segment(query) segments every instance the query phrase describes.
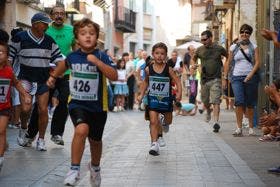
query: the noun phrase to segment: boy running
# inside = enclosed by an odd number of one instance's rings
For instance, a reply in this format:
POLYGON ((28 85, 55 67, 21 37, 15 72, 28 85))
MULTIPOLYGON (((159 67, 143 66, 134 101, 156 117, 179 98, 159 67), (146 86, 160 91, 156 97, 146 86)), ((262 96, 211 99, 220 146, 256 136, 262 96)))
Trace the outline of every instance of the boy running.
POLYGON ((66 59, 66 63, 61 65, 59 64, 47 82, 49 86, 54 86, 56 78, 69 68, 71 69, 70 88, 70 93, 71 99, 69 105, 69 113, 75 127, 74 136, 72 141, 71 154, 71 167, 64 181, 64 185, 75 185, 79 179, 80 171, 80 165, 85 145, 86 138, 88 138, 90 145, 91 157, 91 161, 89 164, 89 168, 91 175, 91 184, 95 186, 100 186, 101 182, 100 169, 100 162, 102 151, 102 136, 107 117, 108 103, 106 77, 113 81, 117 80, 117 73, 113 63, 106 54, 95 48, 97 44, 100 29, 99 25, 93 22, 89 19, 86 18, 74 24, 74 35, 80 49, 69 54, 66 59))
POLYGON ((142 84, 141 91, 137 101, 141 101, 148 87, 147 99, 148 97, 148 108, 150 119, 150 125, 151 147, 149 153, 154 156, 159 155, 159 150, 158 137, 160 125, 159 115, 160 113, 164 115, 164 123, 168 125, 172 123, 173 99, 171 92, 171 79, 175 82, 178 92, 176 96, 176 100, 180 102, 182 95, 182 89, 181 84, 179 79, 176 75, 171 67, 166 63, 167 51, 167 46, 161 42, 154 45, 152 49, 152 54, 154 59, 154 63, 145 68, 146 75, 145 79, 142 84))

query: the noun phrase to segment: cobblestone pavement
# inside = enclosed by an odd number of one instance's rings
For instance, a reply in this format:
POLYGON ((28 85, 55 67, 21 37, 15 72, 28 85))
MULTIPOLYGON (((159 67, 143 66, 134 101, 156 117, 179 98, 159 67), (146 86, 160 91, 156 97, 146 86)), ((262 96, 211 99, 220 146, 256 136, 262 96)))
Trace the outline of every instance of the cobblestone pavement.
MULTIPOLYGON (((204 116, 200 114, 192 117, 186 116, 176 116, 169 132, 163 135, 167 145, 160 149, 160 155, 156 157, 148 155, 150 143, 148 123, 143 118, 143 112, 133 111, 126 111, 128 112, 109 113, 108 120, 104 133, 104 147, 101 165, 102 186, 106 187, 139 186, 147 187, 162 186, 166 187, 181 186, 273 186, 279 186, 280 182, 280 176, 266 173, 267 168, 280 164, 280 148, 278 142, 259 142, 257 137, 250 137, 246 136, 239 138, 234 138, 231 134, 234 127, 234 115, 232 112, 222 111, 221 118, 221 132, 217 134, 213 134, 211 125, 203 121, 204 116)), ((0 175, 0 187, 21 186, 55 186, 63 186, 64 177, 69 168, 70 160, 70 151, 71 139, 73 132, 73 127, 70 121, 68 121, 64 137, 65 141, 65 146, 59 146, 50 141, 50 136, 46 136, 48 152, 39 152, 35 150, 35 144, 30 148, 25 148, 19 147, 16 143, 16 136, 19 130, 8 129, 8 138, 10 145, 9 151, 6 153, 4 166, 0 175)), ((89 173, 86 167, 90 157, 89 146, 87 145, 84 154, 81 166, 81 180, 77 186, 89 186, 89 173)))

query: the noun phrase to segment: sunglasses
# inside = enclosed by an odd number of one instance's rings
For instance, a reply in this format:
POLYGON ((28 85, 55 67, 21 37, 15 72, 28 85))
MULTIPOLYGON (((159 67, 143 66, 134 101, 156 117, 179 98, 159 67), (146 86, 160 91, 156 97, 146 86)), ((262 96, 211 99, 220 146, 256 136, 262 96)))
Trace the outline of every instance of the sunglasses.
POLYGON ((206 39, 201 39, 201 41, 206 41, 210 38, 204 38, 206 39))
POLYGON ((248 31, 240 31, 240 34, 244 34, 244 33, 248 35, 250 35, 252 34, 248 31))

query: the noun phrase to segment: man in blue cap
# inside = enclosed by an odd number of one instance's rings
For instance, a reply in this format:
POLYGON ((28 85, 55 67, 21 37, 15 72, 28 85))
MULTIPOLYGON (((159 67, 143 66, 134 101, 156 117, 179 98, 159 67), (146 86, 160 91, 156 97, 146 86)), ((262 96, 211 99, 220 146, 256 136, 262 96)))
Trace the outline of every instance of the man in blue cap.
MULTIPOLYGON (((24 31, 17 34, 16 35, 10 45, 10 61, 13 62, 17 58, 20 64, 20 70, 18 78, 28 93, 33 97, 35 96, 37 102, 39 117, 38 123, 39 131, 39 135, 36 146, 36 149, 40 151, 46 151, 46 147, 44 138, 46 129, 48 122, 48 107, 49 89, 46 83, 50 75, 49 73, 50 63, 56 64, 64 60, 59 48, 53 39, 45 33, 51 20, 45 13, 37 13, 32 17, 31 22, 32 26, 30 30, 24 31)), ((29 138, 27 132, 27 123, 29 119, 32 106, 30 103, 23 111, 29 111, 21 114, 21 128, 17 139, 20 146, 31 146, 33 139, 29 138)))

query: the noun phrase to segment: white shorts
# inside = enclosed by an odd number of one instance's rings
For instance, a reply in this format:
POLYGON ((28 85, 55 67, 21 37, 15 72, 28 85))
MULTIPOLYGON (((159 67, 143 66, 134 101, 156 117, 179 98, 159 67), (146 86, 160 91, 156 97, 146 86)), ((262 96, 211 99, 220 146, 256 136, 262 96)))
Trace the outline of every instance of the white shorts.
POLYGON ((11 92, 12 102, 12 106, 15 106, 20 105, 20 100, 19 93, 15 87, 12 87, 11 92))

